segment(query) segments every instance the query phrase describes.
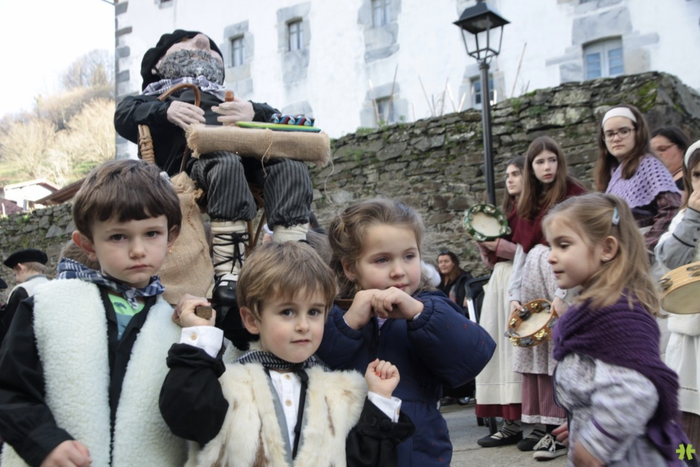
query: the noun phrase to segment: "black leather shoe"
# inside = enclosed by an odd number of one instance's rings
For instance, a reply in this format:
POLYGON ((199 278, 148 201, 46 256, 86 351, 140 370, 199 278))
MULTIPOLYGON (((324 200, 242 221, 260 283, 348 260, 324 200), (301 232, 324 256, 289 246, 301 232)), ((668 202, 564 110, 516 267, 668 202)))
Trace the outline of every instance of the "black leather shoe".
MULTIPOLYGON (((232 307, 237 309, 236 282, 231 280, 222 280, 217 282, 212 293, 212 302, 217 304, 221 307, 232 308, 232 307)), ((223 314, 226 315, 226 309, 223 314)))
POLYGON ((477 444, 483 447, 496 447, 516 444, 523 439, 522 431, 506 437, 503 437, 500 431, 492 435, 487 436, 477 440, 477 444))

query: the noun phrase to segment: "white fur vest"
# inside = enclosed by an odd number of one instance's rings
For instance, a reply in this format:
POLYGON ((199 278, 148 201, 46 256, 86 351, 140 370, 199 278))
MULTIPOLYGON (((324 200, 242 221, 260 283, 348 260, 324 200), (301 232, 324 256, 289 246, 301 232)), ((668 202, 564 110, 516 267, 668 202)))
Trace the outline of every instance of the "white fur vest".
MULTIPOLYGON (((182 466, 186 458, 186 443, 172 435, 159 412, 158 401, 161 387, 168 370, 165 360, 170 346, 179 340, 180 330, 171 320, 172 308, 160 296, 148 312, 148 316, 134 344, 124 379, 114 427, 114 439, 110 433, 110 420, 109 389, 110 381, 106 314, 98 287, 93 284, 74 279, 52 281, 37 289, 34 297, 34 327, 39 355, 44 373, 46 401, 58 425, 89 449, 93 467, 182 466)), ((10 447, 5 445, 2 467, 26 465, 10 447)))
MULTIPOLYGON (((186 467, 280 467, 289 465, 290 454, 278 421, 272 385, 262 366, 258 364, 227 364, 226 370, 220 379, 224 395, 230 406, 220 433, 200 451, 196 443, 190 443, 190 457, 186 467)), ((345 446, 347 435, 359 420, 367 393, 367 388, 363 377, 357 372, 324 372, 319 366, 307 370, 309 380, 303 426, 297 455, 292 465, 300 467, 346 466, 345 446)))

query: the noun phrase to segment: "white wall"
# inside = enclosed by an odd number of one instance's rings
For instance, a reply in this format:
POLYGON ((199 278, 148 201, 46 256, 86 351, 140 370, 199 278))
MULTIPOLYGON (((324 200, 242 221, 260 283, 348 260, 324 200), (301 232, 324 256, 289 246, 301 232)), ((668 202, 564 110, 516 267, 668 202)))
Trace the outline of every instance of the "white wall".
MULTIPOLYGON (((119 97, 141 91, 140 62, 145 51, 156 43, 161 34, 179 28, 203 31, 222 47, 228 39, 223 36, 225 27, 246 20, 254 41, 250 72, 254 91, 241 97, 268 103, 280 109, 295 102, 308 101, 318 125, 335 138, 367 124, 369 79, 376 88, 389 88, 398 69, 396 101, 402 107, 405 121, 430 117, 429 99, 439 100, 448 82, 457 105, 462 91, 468 90, 469 78, 479 73, 476 61, 466 55, 458 28, 452 24, 464 8, 474 5, 475 0, 392 0, 397 7, 398 49, 392 56, 369 62, 365 60, 365 25, 358 22, 361 8, 368 8, 370 0, 329 1, 325 0, 258 2, 235 0, 172 0, 161 6, 159 0, 129 0, 125 11, 117 14, 118 47, 128 47, 128 56, 118 60, 118 72, 129 71, 131 81, 118 83, 119 97), (282 77, 283 52, 279 47, 277 11, 306 3, 310 6, 306 34, 310 34, 307 77, 292 84, 284 84, 282 77), (120 35, 119 31, 132 27, 130 33, 120 35)), ((597 17, 630 18, 622 34, 626 71, 664 71, 675 75, 690 86, 700 90, 700 63, 695 59, 700 51, 700 0, 596 0, 583 3, 577 0, 490 0, 491 4, 512 23, 505 27, 502 53, 490 66, 497 75, 496 86, 500 100, 540 88, 556 86, 576 75, 576 67, 581 65, 582 45, 573 43, 575 37, 596 35, 597 17), (517 81, 516 75, 525 42, 526 47, 517 81), (588 18, 587 27, 575 26, 588 18)), ((444 114, 454 110, 446 94, 444 114)), ((608 20, 608 31, 617 24, 608 20)))

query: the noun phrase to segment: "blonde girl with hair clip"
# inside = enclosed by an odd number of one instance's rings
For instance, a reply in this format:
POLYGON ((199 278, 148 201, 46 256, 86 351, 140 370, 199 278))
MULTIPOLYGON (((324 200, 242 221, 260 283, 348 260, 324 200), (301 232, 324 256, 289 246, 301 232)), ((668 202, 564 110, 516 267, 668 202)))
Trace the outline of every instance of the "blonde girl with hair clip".
MULTIPOLYGON (((670 313, 667 321, 670 334, 665 355, 665 362, 678 373, 681 382, 680 401, 683 426, 693 445, 700 445, 700 358, 700 313, 683 315, 670 313)), ((660 239, 655 251, 657 260, 667 269, 675 269, 700 260, 700 192, 700 140, 689 147, 684 156, 684 185, 687 191, 687 198, 682 208, 671 222, 669 229, 660 239)))
POLYGON ((678 376, 662 362, 659 351, 660 332, 655 318, 659 310, 659 302, 647 259, 645 243, 627 203, 617 196, 596 193, 570 199, 555 207, 543 221, 543 228, 551 249, 548 260, 561 289, 581 288, 576 303, 561 316, 553 332, 554 356, 558 362, 554 377, 556 400, 568 414, 569 466, 650 466, 683 465, 676 450, 688 440, 679 424, 678 397, 678 376))
POLYGON ((451 462, 452 448, 446 423, 437 407, 443 385, 457 388, 475 377, 492 357, 495 347, 493 339, 480 327, 465 317, 460 307, 441 292, 434 290, 421 270, 421 242, 424 236, 423 222, 415 211, 399 201, 382 199, 361 202, 346 209, 333 220, 328 230, 333 256, 332 265, 340 286, 340 297, 353 299, 348 311, 334 305, 327 320, 322 343, 317 352, 318 356, 333 369, 363 369, 376 358, 389 359, 400 371, 401 379, 393 395, 403 400, 402 409, 419 429, 413 437, 398 446, 398 465, 408 467, 448 466, 451 462))
MULTIPOLYGON (((523 304, 536 299, 545 299, 553 302, 554 308, 560 312, 565 305, 566 291, 557 290, 556 282, 546 259, 549 249, 541 228, 542 219, 552 207, 568 198, 585 193, 586 189, 573 177, 568 174, 566 159, 560 146, 551 138, 544 136, 534 139, 528 149, 524 168, 522 193, 519 198, 516 214, 511 226, 514 230, 512 241, 517 245, 508 290, 511 313, 523 304)), ((525 452, 534 451, 533 458, 545 460, 566 455, 566 447, 554 440, 550 432, 565 421, 565 413, 554 401, 551 379, 555 365, 550 341, 537 346, 528 348, 519 347, 514 349, 512 370, 522 374, 522 397, 521 422, 534 425, 529 435, 517 443, 518 449, 525 452)))

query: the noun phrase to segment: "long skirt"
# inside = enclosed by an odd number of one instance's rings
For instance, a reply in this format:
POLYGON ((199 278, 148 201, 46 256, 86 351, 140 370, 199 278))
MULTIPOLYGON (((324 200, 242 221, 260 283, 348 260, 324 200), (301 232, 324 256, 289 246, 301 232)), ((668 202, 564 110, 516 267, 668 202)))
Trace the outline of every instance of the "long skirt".
MULTIPOLYGON (((555 404, 553 394, 552 377, 556 363, 552 355, 553 344, 551 340, 539 345, 528 348, 516 347, 514 357, 513 370, 522 373, 523 377, 522 386, 522 422, 529 423, 560 424, 566 422, 566 411, 555 404)), ((521 298, 523 304, 536 299, 544 299, 552 301, 557 288, 556 281, 551 266, 546 259, 551 249, 543 245, 537 245, 528 252, 526 261, 523 270, 523 277, 521 289, 521 298)))
POLYGON ((516 420, 520 419, 522 391, 522 375, 512 370, 514 352, 515 348, 504 334, 506 329, 510 313, 510 305, 507 291, 512 269, 512 262, 498 262, 495 266, 490 279, 485 288, 484 300, 481 308, 480 325, 487 331, 497 344, 496 352, 487 365, 476 378, 476 416, 481 417, 502 417, 508 420, 516 420))
MULTIPOLYGON (((690 335, 677 332, 670 332, 670 336, 666 350, 665 363, 678 374, 680 383, 679 398, 679 408, 682 412, 682 425, 685 432, 694 446, 700 446, 700 335, 690 335)), ((678 320, 686 325, 685 332, 696 333, 698 329, 698 321, 700 317, 696 315, 679 316, 673 315, 667 321, 678 320)))

